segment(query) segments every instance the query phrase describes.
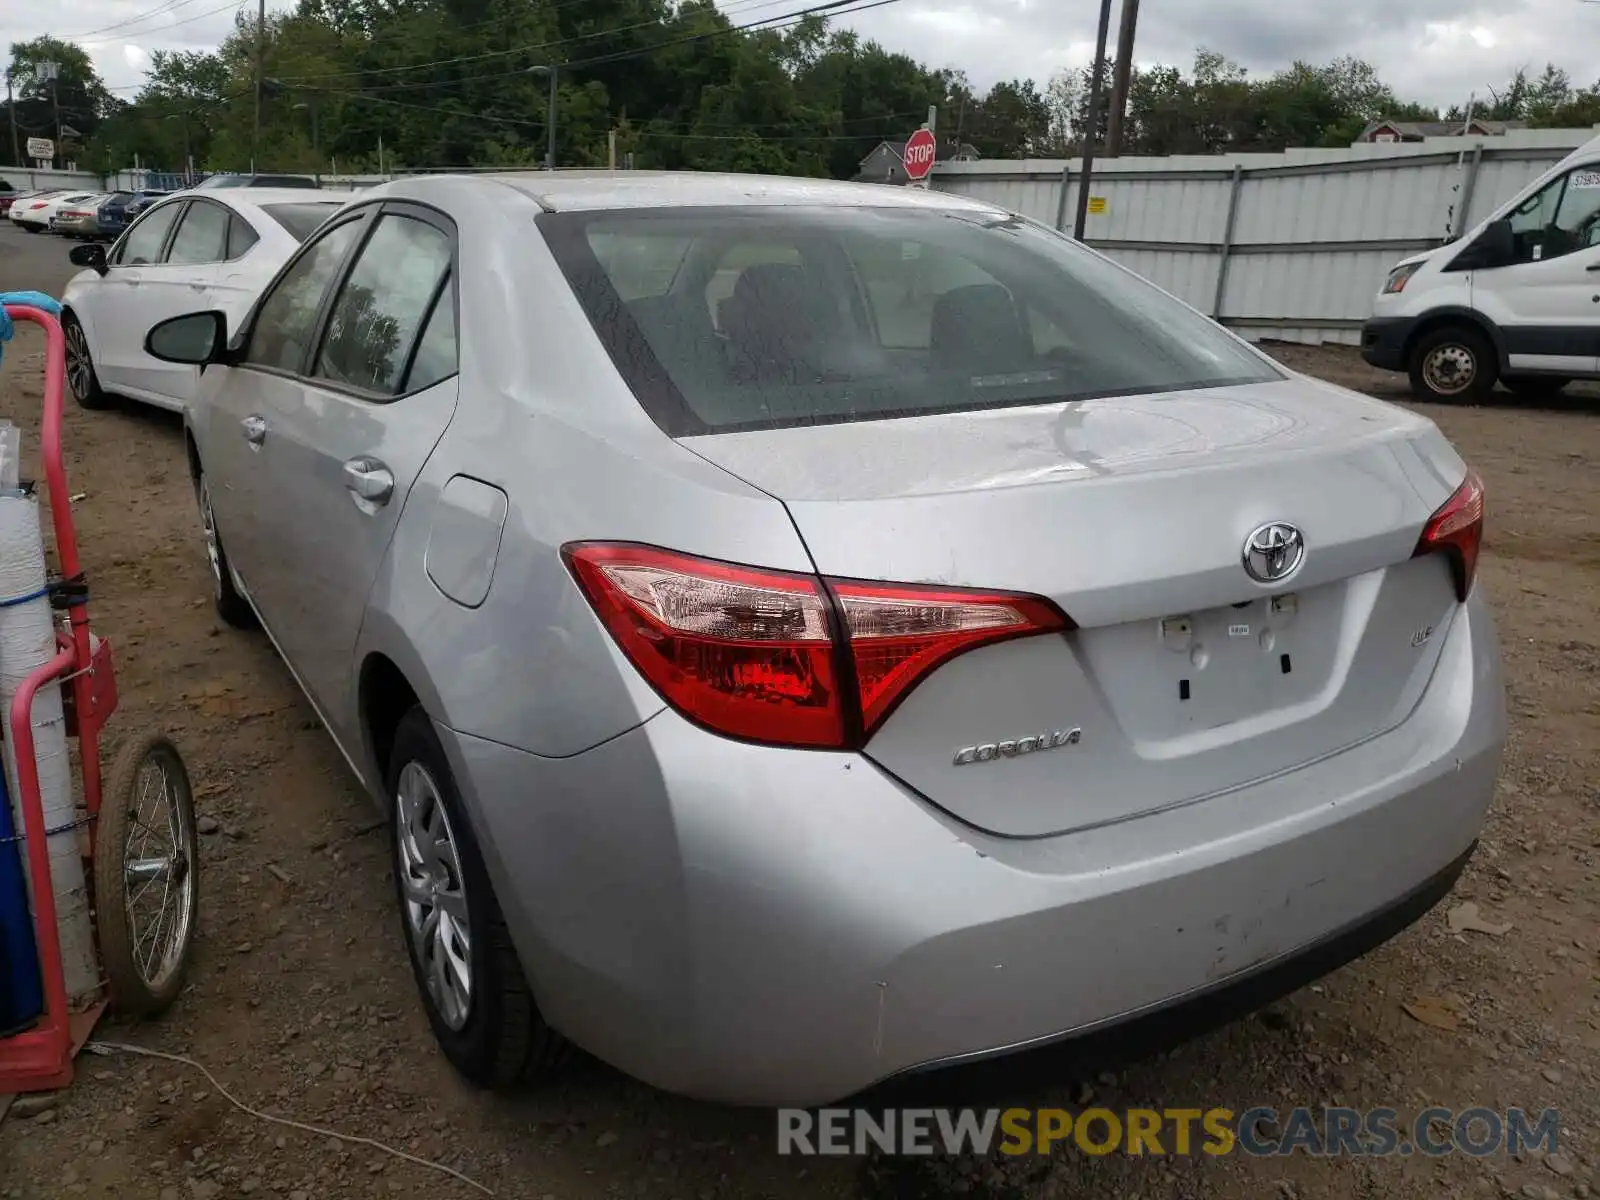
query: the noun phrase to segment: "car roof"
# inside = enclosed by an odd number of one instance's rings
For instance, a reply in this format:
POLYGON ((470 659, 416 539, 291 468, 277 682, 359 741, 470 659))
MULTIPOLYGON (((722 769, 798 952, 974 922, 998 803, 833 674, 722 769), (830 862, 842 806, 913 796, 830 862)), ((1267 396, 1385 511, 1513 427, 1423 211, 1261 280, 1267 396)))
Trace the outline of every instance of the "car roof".
MULTIPOLYGON (((599 171, 511 172, 467 177, 520 190, 550 212, 569 212, 695 206, 807 205, 977 211, 997 211, 994 207, 955 194, 903 187, 800 178, 732 174, 603 170, 599 171)), ((406 177, 407 184, 423 184, 428 177, 406 177)))
POLYGON ((325 203, 337 205, 345 203, 351 194, 322 189, 255 187, 240 188, 214 189, 197 188, 175 193, 171 195, 195 196, 225 203, 241 202, 256 206, 290 203, 325 203))

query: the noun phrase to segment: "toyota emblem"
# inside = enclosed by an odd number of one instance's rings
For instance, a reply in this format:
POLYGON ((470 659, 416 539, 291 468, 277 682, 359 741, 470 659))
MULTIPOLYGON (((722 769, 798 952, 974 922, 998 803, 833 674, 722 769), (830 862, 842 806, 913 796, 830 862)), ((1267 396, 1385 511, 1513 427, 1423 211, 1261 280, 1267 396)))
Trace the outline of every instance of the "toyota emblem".
POLYGON ((1242 565, 1251 578, 1262 583, 1277 583, 1292 577, 1302 564, 1305 556, 1305 545, 1303 535, 1297 527, 1283 522, 1271 522, 1260 526, 1251 532, 1245 540, 1242 552, 1242 565))

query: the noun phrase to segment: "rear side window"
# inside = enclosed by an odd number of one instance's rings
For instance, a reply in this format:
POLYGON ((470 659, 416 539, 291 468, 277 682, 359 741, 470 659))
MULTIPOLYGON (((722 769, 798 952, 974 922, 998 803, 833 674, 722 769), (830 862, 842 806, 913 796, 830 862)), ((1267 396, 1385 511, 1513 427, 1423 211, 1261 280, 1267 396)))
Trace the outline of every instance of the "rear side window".
POLYGON ((314 374, 340 385, 383 397, 399 394, 408 361, 451 265, 450 237, 434 225, 412 217, 391 213, 381 216, 334 301, 314 374))
POLYGON ((116 261, 119 265, 133 266, 154 264, 159 261, 163 245, 175 219, 183 206, 180 201, 149 209, 126 233, 117 252, 116 261))
POLYGON ((220 262, 226 258, 230 212, 219 205, 197 200, 190 203, 169 248, 166 261, 172 265, 194 265, 220 262))
POLYGON ((406 392, 415 392, 434 385, 455 374, 458 368, 457 332, 452 281, 447 278, 441 287, 430 316, 418 343, 409 372, 403 386, 406 392))
POLYGON ((302 242, 340 207, 334 203, 291 203, 264 205, 263 210, 292 235, 297 242, 302 242))
POLYGON ((259 237, 253 227, 242 217, 235 213, 230 216, 228 231, 227 257, 230 261, 240 257, 259 241, 259 237))
POLYGON ((1203 316, 1064 236, 1006 214, 977 210, 776 206, 543 214, 537 218, 555 257, 615 365, 652 417, 671 436, 898 417, 1264 382, 1284 377, 1271 362, 1203 316))
POLYGON ((246 358, 248 364, 294 373, 301 371, 312 339, 322 299, 364 225, 360 219, 352 219, 330 230, 308 248, 281 277, 260 308, 246 358))

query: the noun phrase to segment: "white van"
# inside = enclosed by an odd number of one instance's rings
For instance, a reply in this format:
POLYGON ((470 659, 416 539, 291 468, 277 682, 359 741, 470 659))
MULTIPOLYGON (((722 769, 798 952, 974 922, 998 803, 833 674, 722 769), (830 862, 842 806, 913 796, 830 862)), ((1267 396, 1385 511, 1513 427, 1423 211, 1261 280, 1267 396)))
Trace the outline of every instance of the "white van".
POLYGON ((1362 333, 1362 356, 1375 367, 1407 372, 1416 398, 1440 402, 1478 401, 1489 393, 1497 379, 1518 396, 1548 399, 1573 379, 1600 379, 1600 140, 1599 136, 1574 152, 1461 239, 1402 261, 1390 271, 1362 333))

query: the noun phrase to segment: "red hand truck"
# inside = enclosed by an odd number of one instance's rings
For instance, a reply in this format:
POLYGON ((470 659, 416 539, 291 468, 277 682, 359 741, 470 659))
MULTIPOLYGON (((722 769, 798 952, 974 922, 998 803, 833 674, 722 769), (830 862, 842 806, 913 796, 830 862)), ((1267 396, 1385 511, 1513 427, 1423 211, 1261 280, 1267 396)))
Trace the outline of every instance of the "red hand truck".
POLYGON ((141 1016, 162 1010, 179 994, 198 918, 198 855, 192 789, 183 759, 168 737, 152 733, 129 739, 103 783, 99 734, 118 703, 110 643, 92 634, 62 453, 62 432, 66 355, 62 327, 53 315, 34 306, 6 305, 12 319, 41 325, 46 339, 41 455, 60 577, 51 587, 52 603, 67 614, 57 625, 57 655, 33 671, 15 691, 6 724, 16 766, 20 833, 26 854, 45 1011, 30 1029, 0 1040, 0 1117, 8 1095, 65 1088, 73 1079, 73 1058, 108 1005, 141 1016), (47 837, 76 836, 78 832, 46 829, 31 720, 35 694, 53 680, 61 683, 67 735, 78 740, 83 823, 88 829, 85 863, 101 980, 92 997, 67 996, 47 837), (144 926, 139 915, 159 887, 161 909, 153 927, 144 926))

